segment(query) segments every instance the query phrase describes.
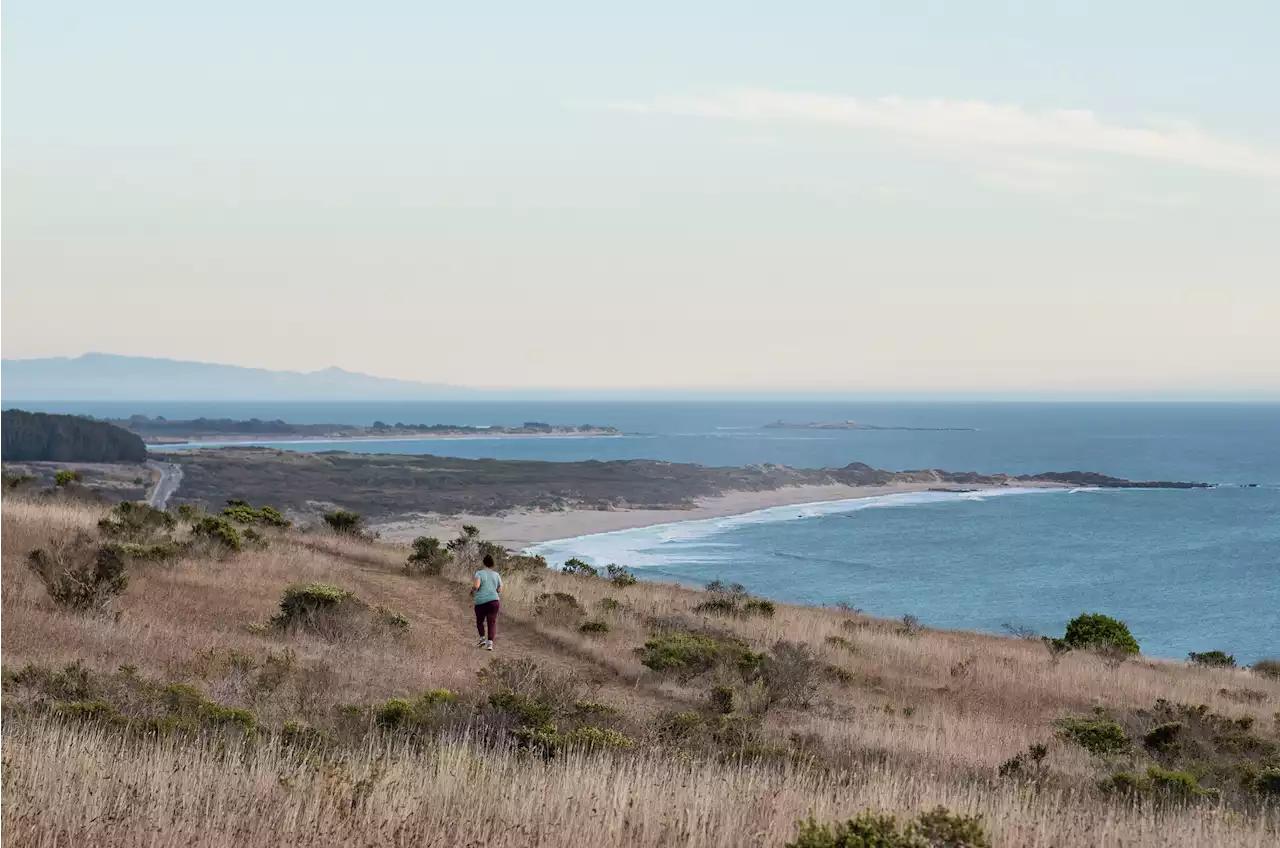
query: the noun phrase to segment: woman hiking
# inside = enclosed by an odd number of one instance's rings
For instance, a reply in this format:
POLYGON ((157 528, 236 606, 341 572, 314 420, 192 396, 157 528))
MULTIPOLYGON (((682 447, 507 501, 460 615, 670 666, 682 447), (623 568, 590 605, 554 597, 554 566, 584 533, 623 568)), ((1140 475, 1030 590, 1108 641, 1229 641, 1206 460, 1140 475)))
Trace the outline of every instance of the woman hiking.
POLYGON ((477 646, 493 652, 497 620, 500 609, 500 597, 503 587, 501 575, 494 569, 494 557, 487 553, 483 558, 481 569, 475 573, 472 586, 474 602, 476 626, 479 637, 477 646))

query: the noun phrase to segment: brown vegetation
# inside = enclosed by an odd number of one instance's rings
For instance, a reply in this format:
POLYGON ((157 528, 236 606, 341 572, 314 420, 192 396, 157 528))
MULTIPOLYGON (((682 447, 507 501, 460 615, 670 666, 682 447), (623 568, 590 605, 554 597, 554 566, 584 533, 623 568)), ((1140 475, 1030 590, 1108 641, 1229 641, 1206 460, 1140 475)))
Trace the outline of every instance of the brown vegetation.
MULTIPOLYGON (((27 562, 28 553, 99 532, 105 507, 6 498, 3 511, 4 795, 6 843, 187 846, 454 844, 577 846, 588 832, 596 845, 780 846, 796 838, 798 820, 841 821, 868 809, 912 820, 939 805, 981 819, 993 846, 1272 846, 1280 821, 1263 788, 1277 740, 1280 680, 1245 670, 1136 659, 1117 665, 1085 650, 1054 657, 1035 641, 905 627, 845 611, 775 605, 772 616, 698 613, 712 595, 679 587, 556 574, 526 559, 509 559, 497 655, 475 650, 466 580, 483 543, 461 539, 438 573, 405 573, 408 550, 330 531, 260 527, 266 543, 218 553, 191 544, 169 561, 130 560, 127 587, 104 612, 58 606, 27 562), (360 627, 339 616, 319 626, 289 626, 281 619, 291 602, 359 599, 360 627), (1171 745, 1194 743, 1213 755, 1214 773, 1198 778, 1215 793, 1183 795, 1160 791, 1191 761, 1171 745), (1091 753, 1078 739, 1107 739, 1106 754, 1091 753), (1117 789, 1116 773, 1138 775, 1117 789)), ((183 545, 196 518, 188 514, 171 533, 183 545)), ((328 609, 297 607, 311 625, 328 609)))

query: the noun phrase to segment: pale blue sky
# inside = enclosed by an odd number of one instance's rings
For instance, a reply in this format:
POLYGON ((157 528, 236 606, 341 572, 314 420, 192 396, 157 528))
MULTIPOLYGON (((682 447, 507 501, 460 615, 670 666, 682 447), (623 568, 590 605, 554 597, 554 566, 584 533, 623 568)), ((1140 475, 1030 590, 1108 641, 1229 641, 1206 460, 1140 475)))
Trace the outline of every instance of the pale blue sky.
POLYGON ((647 3, 622 13, 597 4, 249 3, 25 3, 6 4, 3 30, 4 356, 72 355, 89 349, 308 370, 333 364, 389 376, 489 386, 794 388, 799 390, 1280 392, 1280 94, 1280 2, 814 3, 799 4, 647 3))

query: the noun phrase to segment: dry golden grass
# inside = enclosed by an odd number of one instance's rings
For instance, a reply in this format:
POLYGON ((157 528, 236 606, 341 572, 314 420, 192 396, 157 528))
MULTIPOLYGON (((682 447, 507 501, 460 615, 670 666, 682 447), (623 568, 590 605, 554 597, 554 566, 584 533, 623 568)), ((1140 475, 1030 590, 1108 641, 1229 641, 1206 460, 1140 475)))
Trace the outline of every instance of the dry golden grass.
MULTIPOLYGON (((848 683, 824 683, 810 709, 772 709, 764 726, 776 739, 811 733, 819 748, 839 755, 827 767, 718 761, 648 745, 614 758, 574 753, 547 763, 458 737, 412 746, 397 737, 372 737, 342 765, 303 765, 272 741, 226 750, 225 741, 140 743, 100 729, 11 712, 4 726, 6 845, 380 845, 384 844, 781 846, 811 808, 820 819, 847 816, 867 808, 908 813, 937 804, 982 815, 997 846, 1259 846, 1276 844, 1275 813, 1244 815, 1210 804, 1156 810, 1108 800, 1091 787, 1105 772, 1097 758, 1053 739, 1052 720, 1096 707, 1149 708, 1157 698, 1204 705, 1227 716, 1253 715, 1268 729, 1280 704, 1280 682, 1242 671, 1201 669, 1174 662, 1137 660, 1114 669, 1090 655, 1072 654, 1055 663, 1042 646, 1024 640, 928 630, 906 637, 891 623, 832 610, 780 606, 773 619, 706 619, 691 610, 706 595, 674 586, 644 583, 631 587, 551 573, 508 575, 496 656, 525 658, 583 681, 595 699, 617 706, 638 725, 660 711, 696 709, 706 702, 706 684, 660 679, 638 662, 635 651, 650 634, 649 618, 677 616, 732 632, 760 651, 781 639, 809 644, 825 662, 846 669, 848 683), (1048 743, 1053 788, 1035 792, 995 776, 1000 763, 1037 741, 1048 743), (537 618, 537 595, 554 591, 570 592, 611 632, 590 636, 537 618), (1246 705, 1221 694, 1244 689, 1262 693, 1246 705), (600 610, 606 596, 622 604, 612 612, 600 610)), ((268 727, 293 719, 319 725, 342 704, 370 704, 439 687, 471 692, 492 655, 476 650, 465 574, 413 579, 401 571, 406 550, 321 534, 278 536, 267 551, 132 568, 130 587, 108 615, 79 615, 56 609, 24 564, 25 553, 57 536, 94 528, 97 508, 6 500, 3 505, 3 649, 6 669, 74 662, 108 672, 126 663, 154 680, 193 683, 221 704, 254 708, 268 727), (401 638, 332 642, 301 634, 284 636, 250 626, 268 619, 287 585, 315 581, 333 583, 407 616, 412 628, 401 638), (289 699, 255 702, 240 673, 216 658, 230 649, 258 658, 292 649, 299 672, 289 699)))

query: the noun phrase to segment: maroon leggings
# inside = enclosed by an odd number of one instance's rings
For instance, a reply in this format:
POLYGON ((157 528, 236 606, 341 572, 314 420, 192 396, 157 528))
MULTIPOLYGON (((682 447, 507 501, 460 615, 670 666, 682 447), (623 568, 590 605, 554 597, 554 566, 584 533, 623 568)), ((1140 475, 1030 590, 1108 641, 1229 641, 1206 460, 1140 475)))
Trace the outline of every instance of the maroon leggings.
POLYGON ((480 638, 486 638, 486 622, 487 624, 487 638, 491 641, 495 640, 497 621, 500 609, 500 600, 495 600, 474 605, 477 631, 480 638))

